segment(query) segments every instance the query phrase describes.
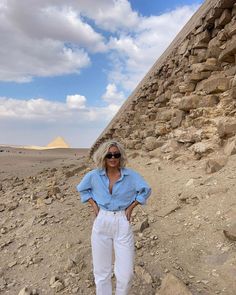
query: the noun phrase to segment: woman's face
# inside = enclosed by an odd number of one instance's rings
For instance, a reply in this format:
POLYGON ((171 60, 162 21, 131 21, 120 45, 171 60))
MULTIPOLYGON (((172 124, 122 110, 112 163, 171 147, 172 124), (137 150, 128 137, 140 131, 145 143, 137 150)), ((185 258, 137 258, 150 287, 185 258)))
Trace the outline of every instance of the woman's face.
POLYGON ((111 154, 113 155, 112 158, 108 159, 110 158, 105 158, 106 169, 107 168, 119 168, 120 166, 120 158, 116 158, 115 159, 114 154, 120 154, 120 153, 119 149, 115 146, 111 146, 109 149, 107 154, 111 154))

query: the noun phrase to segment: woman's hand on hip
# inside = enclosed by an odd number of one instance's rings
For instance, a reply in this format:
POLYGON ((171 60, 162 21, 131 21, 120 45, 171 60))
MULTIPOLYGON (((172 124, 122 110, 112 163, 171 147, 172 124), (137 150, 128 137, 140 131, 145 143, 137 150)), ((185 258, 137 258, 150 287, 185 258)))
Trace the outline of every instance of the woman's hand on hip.
POLYGON ((130 221, 133 209, 133 208, 131 205, 125 209, 125 214, 128 221, 130 221))
POLYGON ((130 206, 125 209, 125 214, 127 218, 128 221, 130 221, 133 209, 138 205, 139 205, 139 202, 135 200, 130 206))
POLYGON ((96 202, 95 202, 91 197, 88 201, 92 207, 92 208, 94 212, 95 216, 97 216, 99 212, 99 208, 96 202))

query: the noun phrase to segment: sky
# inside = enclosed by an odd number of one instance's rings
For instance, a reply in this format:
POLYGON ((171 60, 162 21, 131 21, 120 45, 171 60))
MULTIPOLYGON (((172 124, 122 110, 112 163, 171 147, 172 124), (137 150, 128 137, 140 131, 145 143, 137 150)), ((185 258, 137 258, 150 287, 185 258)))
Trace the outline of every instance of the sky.
POLYGON ((177 34, 204 1, 198 0, 176 0, 170 1, 152 0, 22 0, 0 0, 0 38, 1 42, 0 51, 0 144, 45 146, 57 136, 62 136, 71 147, 90 147, 95 141, 125 101, 158 58, 165 50, 177 34))

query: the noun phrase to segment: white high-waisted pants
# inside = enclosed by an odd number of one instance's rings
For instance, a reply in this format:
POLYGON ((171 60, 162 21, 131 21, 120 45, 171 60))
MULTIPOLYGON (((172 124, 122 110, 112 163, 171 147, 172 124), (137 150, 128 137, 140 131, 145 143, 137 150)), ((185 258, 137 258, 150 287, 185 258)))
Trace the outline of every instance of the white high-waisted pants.
POLYGON ((99 213, 94 222, 91 237, 93 262, 94 274, 96 286, 96 295, 112 295, 112 285, 111 281, 112 271, 112 260, 113 246, 115 257, 114 271, 116 278, 116 295, 127 295, 133 275, 134 245, 133 233, 130 224, 125 215, 125 211, 111 212, 113 211, 105 211, 100 209, 99 213))

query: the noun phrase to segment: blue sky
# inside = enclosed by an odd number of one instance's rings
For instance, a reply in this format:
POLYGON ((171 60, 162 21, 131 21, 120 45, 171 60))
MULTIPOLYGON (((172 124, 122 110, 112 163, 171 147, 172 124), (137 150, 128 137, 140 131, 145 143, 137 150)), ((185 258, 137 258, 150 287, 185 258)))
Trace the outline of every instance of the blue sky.
POLYGON ((46 0, 0 0, 0 37, 1 41, 0 52, 0 144, 45 146, 53 139, 58 136, 64 137, 71 147, 90 147, 106 126, 135 87, 189 19, 203 1, 197 0, 180 0, 170 1, 148 0, 46 0))

